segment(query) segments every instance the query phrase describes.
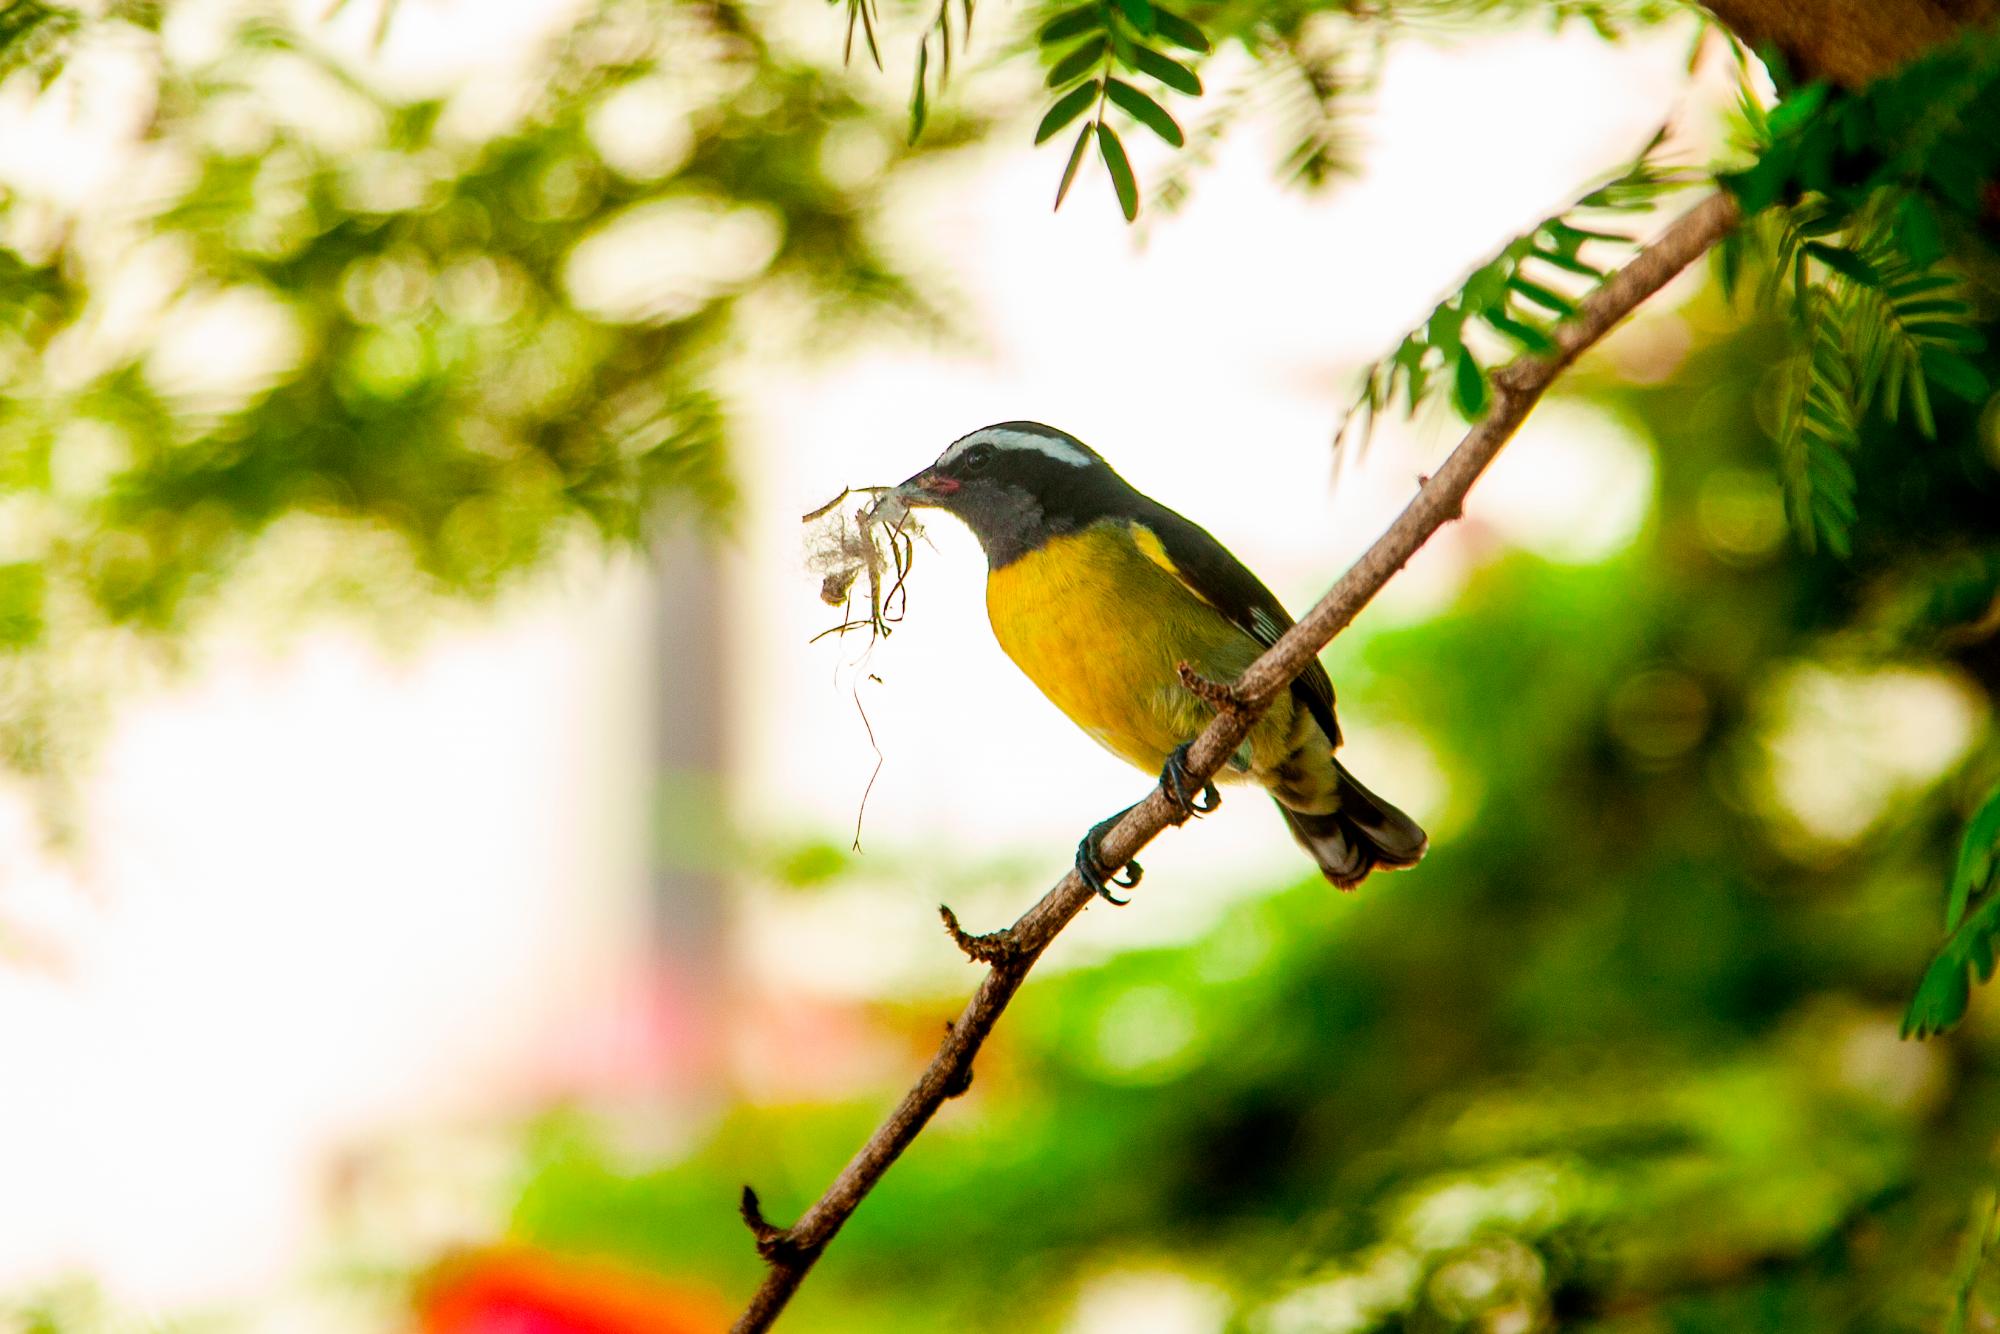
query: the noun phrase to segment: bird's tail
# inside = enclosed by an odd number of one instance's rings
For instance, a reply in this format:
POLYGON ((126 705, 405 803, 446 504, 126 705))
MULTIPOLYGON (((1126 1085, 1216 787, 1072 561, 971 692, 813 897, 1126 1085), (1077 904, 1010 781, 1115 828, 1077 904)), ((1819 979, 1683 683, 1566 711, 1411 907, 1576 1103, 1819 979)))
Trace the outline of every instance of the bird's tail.
POLYGON ((1414 820, 1367 789, 1336 761, 1340 807, 1330 814, 1308 814, 1278 805, 1296 839, 1312 856, 1326 879, 1341 889, 1353 889, 1375 869, 1402 869, 1417 864, 1428 848, 1428 836, 1414 820))

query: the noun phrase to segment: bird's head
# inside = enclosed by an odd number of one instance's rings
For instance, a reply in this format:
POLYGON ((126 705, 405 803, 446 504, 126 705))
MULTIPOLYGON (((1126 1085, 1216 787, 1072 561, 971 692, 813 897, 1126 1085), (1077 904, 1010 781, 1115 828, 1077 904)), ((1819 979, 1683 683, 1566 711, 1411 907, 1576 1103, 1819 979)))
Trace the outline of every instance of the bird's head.
POLYGON ((956 440, 929 466, 895 488, 894 495, 907 506, 943 509, 959 518, 973 531, 993 565, 1002 565, 1061 533, 1073 531, 1111 512, 1114 501, 1131 490, 1096 452, 1065 432, 1035 422, 1013 421, 986 427, 956 440))

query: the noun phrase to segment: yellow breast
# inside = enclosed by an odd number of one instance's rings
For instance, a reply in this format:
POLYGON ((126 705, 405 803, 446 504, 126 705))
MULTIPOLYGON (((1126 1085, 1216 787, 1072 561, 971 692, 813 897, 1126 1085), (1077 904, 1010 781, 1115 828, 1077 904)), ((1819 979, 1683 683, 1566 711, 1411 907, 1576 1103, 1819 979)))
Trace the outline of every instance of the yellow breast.
POLYGON ((1213 675, 1232 677, 1255 656, 1256 644, 1192 594, 1159 558, 1147 554, 1124 525, 1108 523, 1056 539, 990 573, 987 589, 988 614, 1000 646, 1057 707, 1113 753, 1148 772, 1157 772, 1169 753, 1200 730, 1208 713, 1178 682, 1177 663, 1184 660, 1213 675))

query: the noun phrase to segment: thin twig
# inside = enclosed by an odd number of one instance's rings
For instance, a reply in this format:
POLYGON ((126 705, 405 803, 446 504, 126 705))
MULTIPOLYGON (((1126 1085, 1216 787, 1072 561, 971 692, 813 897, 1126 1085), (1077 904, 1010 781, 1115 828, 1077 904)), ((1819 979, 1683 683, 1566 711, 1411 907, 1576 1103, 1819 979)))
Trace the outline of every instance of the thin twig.
MULTIPOLYGON (((1188 783, 1206 782, 1222 767, 1266 708, 1440 527, 1460 515, 1466 493, 1558 376, 1575 358, 1731 230, 1740 217, 1733 198, 1717 192, 1691 209, 1583 301, 1575 317, 1555 331, 1553 354, 1517 360, 1495 374, 1493 404, 1392 524, 1310 611, 1233 683, 1237 707, 1221 709, 1189 750, 1185 766, 1188 783)), ((831 1239, 946 1099, 964 1088, 977 1052, 1043 950, 1095 895, 1073 870, 1003 933, 990 969, 919 1079, 824 1193, 790 1228, 772 1230, 759 1213, 751 1220, 770 1271, 733 1329, 733 1334, 752 1334, 769 1329, 831 1239)), ((1169 796, 1157 786, 1106 834, 1101 846, 1103 864, 1123 867, 1180 815, 1169 796)), ((967 936, 948 915, 955 939, 987 945, 996 939, 967 936)))
MULTIPOLYGON (((866 806, 886 761, 885 756, 873 731, 872 724, 862 703, 859 691, 860 681, 853 688, 853 700, 875 759, 875 763, 863 792, 858 808, 850 849, 859 853, 861 846, 861 836, 866 806)), ((870 673, 868 679, 879 683, 881 678, 870 673)))

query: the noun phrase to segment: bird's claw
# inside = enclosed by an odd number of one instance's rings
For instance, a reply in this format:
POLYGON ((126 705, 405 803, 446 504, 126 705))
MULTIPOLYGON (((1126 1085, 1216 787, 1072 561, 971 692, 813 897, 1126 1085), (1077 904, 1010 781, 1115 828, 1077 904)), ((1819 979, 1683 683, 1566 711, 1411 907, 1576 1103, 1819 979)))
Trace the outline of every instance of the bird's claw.
POLYGON ((1160 775, 1160 785, 1181 814, 1183 820, 1188 816, 1204 816, 1220 808, 1220 794, 1212 780, 1204 780, 1199 791, 1191 796, 1188 790, 1187 758, 1192 742, 1180 744, 1167 758, 1160 775))
POLYGON ((1144 869, 1135 861, 1129 862, 1121 869, 1104 866, 1101 856, 1102 838, 1127 812, 1121 812, 1092 827, 1077 845, 1075 863, 1077 874, 1099 897, 1116 906, 1124 906, 1130 902, 1129 898, 1121 898, 1112 892, 1111 887, 1131 888, 1140 883, 1144 869))

